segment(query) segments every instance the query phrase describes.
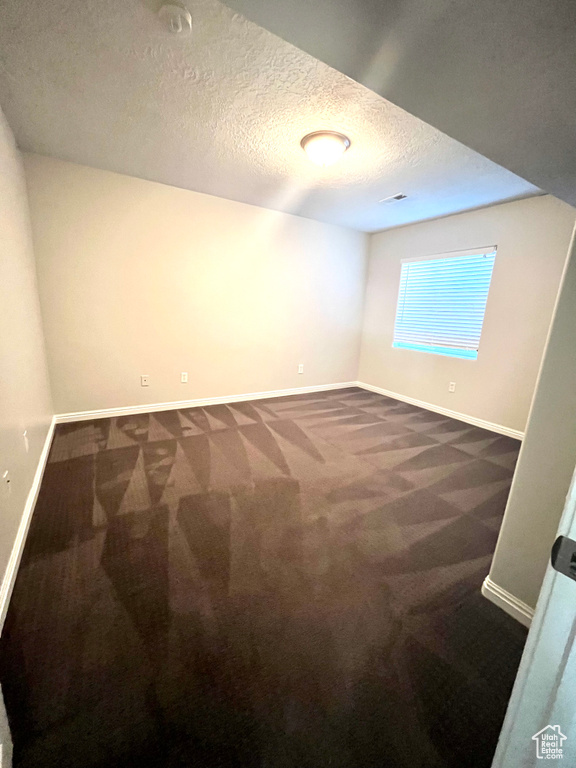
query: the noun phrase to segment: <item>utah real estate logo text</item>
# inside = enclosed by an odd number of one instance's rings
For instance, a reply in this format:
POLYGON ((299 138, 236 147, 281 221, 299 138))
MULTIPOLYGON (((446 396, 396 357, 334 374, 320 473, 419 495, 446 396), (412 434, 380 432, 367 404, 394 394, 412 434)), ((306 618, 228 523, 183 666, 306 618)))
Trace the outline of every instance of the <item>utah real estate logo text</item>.
POLYGON ((563 744, 567 737, 561 731, 559 725, 548 725, 532 736, 532 738, 536 743, 536 755, 538 759, 545 759, 552 760, 563 759, 563 744))

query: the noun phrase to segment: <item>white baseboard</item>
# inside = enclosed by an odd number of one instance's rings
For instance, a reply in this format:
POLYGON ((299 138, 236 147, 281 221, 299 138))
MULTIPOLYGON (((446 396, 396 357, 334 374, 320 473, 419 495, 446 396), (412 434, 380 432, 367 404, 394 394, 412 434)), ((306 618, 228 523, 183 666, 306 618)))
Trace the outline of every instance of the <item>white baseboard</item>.
POLYGON ((524 439, 524 432, 513 429, 441 407, 409 397, 372 385, 361 382, 354 382, 358 387, 404 402, 414 405, 481 428, 520 440, 524 439))
POLYGON ((278 390, 264 391, 241 394, 137 405, 57 414, 55 418, 56 423, 64 423, 168 410, 197 407, 287 396, 333 390, 355 386, 435 412, 494 432, 522 440, 524 436, 523 432, 447 409, 372 385, 357 381, 350 381, 331 384, 319 385, 278 390))
POLYGON ((64 423, 153 412, 247 401, 326 391, 358 386, 357 381, 339 383, 251 393, 158 403, 78 412, 57 414, 55 418, 56 423, 64 423))
POLYGON ((534 610, 529 606, 501 587, 491 580, 490 576, 486 576, 481 589, 482 595, 502 609, 507 613, 525 626, 530 627, 534 614, 534 610))
POLYGON ((27 497, 17 534, 0 588, 0 633, 3 626, 23 551, 32 516, 38 495, 51 444, 56 421, 53 416, 48 430, 30 490, 27 497))

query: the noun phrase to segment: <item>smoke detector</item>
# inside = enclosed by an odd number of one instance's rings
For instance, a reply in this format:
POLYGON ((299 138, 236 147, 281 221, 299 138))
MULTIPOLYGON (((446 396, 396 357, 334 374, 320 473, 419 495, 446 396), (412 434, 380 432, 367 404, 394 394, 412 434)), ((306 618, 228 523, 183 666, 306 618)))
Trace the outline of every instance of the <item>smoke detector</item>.
POLYGON ((380 203, 386 204, 390 204, 401 201, 407 198, 407 195, 400 193, 387 197, 378 201, 380 203))
POLYGON ((171 34, 182 36, 186 36, 191 33, 192 25, 192 20, 190 12, 184 6, 169 3, 163 5, 158 12, 159 17, 171 34))

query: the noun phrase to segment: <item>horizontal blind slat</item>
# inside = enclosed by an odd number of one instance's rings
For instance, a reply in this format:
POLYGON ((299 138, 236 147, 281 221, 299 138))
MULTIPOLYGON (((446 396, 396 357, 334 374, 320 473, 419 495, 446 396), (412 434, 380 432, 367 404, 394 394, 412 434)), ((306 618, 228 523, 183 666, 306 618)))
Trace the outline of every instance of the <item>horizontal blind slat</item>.
POLYGON ((415 348, 435 347, 473 352, 478 349, 494 263, 495 253, 488 255, 480 254, 450 258, 442 258, 402 263, 399 294, 394 333, 394 345, 404 345, 415 348))

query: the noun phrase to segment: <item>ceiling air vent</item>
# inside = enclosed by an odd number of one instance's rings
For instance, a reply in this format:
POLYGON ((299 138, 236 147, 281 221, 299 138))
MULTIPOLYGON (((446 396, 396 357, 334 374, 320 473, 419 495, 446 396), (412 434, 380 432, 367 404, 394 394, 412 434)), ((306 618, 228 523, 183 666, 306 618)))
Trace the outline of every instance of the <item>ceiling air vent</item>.
POLYGON ((390 204, 398 202, 403 200, 407 198, 407 195, 400 193, 393 195, 380 200, 379 199, 379 203, 390 204))

